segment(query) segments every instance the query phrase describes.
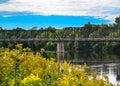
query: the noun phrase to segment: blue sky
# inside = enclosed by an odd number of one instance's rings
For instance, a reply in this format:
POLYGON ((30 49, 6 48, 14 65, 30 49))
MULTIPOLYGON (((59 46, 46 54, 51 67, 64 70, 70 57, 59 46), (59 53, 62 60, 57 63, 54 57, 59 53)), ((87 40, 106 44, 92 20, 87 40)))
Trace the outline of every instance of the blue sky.
POLYGON ((103 23, 107 24, 115 22, 114 21, 115 17, 120 16, 120 5, 119 7, 120 0, 80 0, 0 0, 0 26, 4 28, 5 29, 10 29, 14 28, 19 27, 27 29, 31 29, 33 26, 37 26, 38 28, 51 26, 61 29, 59 28, 67 27, 71 26, 76 27, 82 26, 88 22, 90 22, 94 24, 99 24, 103 23))

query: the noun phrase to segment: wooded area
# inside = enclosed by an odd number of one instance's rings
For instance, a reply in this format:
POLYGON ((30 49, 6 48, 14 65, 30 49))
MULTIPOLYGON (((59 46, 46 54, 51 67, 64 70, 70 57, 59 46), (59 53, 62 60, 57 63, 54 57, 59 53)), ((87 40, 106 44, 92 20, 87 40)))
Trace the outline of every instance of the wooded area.
MULTIPOLYGON (((77 37, 84 38, 120 38, 120 16, 115 18, 115 23, 111 24, 99 24, 101 25, 92 24, 89 22, 82 27, 67 27, 61 29, 57 29, 53 27, 43 28, 38 29, 36 26, 34 27, 30 30, 26 30, 22 28, 16 27, 18 28, 13 28, 12 30, 4 29, 1 26, 0 29, 0 36, 1 40, 3 38, 46 38, 46 37, 50 39, 51 38, 67 38, 68 36, 70 37, 79 38, 77 37), (39 34, 39 30, 40 31, 42 30, 44 31, 39 34), (1 33, 4 31, 6 31, 5 33, 1 33), (73 29, 75 30, 73 31, 72 31, 73 29), (75 29, 73 28, 77 28, 75 29), (78 33, 80 34, 77 34, 78 33)), ((95 51, 99 51, 101 45, 102 46, 104 46, 101 49, 108 52, 114 51, 114 52, 119 54, 120 43, 118 42, 101 42, 103 43, 95 42, 66 42, 65 45, 64 44, 66 50, 77 50, 84 51, 82 50, 95 51)), ((55 51, 56 49, 56 42, 23 42, 24 47, 29 47, 34 51, 39 51, 41 47, 48 51, 55 51)), ((14 48, 14 45, 20 42, 0 42, 0 47, 5 47, 14 48)))

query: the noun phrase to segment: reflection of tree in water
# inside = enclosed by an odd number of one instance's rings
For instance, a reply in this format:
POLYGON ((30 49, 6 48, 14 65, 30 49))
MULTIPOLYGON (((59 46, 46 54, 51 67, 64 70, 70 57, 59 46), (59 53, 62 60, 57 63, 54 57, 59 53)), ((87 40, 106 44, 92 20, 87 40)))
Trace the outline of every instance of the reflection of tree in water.
MULTIPOLYGON (((102 53, 102 57, 101 58, 101 53, 98 53, 94 51, 92 52, 86 51, 88 52, 80 51, 66 51, 65 54, 64 59, 68 61, 71 60, 69 61, 73 61, 73 60, 77 62, 78 61, 86 61, 84 62, 91 61, 96 61, 100 63, 100 62, 107 61, 118 61, 119 59, 120 58, 116 55, 107 53, 102 53)), ((100 52, 101 52, 101 51, 100 50, 100 52)))
POLYGON ((117 67, 116 73, 117 75, 117 81, 120 81, 120 63, 117 67))
MULTIPOLYGON (((91 52, 77 51, 65 51, 64 55, 60 54, 62 55, 58 57, 62 57, 60 58, 71 62, 73 61, 78 62, 82 61, 87 62, 92 61, 96 61, 100 63, 104 62, 103 61, 107 62, 105 61, 118 61, 119 60, 119 56, 113 54, 105 53, 102 54, 102 58, 100 58, 100 53, 98 53, 94 51, 95 52, 91 52)), ((57 55, 54 51, 54 53, 52 52, 48 52, 50 53, 44 53, 44 55, 43 56, 47 58, 52 58, 50 57, 57 59, 58 56, 57 55)))

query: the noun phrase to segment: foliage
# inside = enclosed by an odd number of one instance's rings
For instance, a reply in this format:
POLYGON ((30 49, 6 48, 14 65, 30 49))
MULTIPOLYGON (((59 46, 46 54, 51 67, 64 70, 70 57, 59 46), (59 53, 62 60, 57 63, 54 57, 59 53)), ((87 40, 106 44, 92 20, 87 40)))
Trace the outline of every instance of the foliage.
MULTIPOLYGON (((51 58, 52 59, 48 59, 42 58, 40 53, 38 52, 35 53, 30 51, 30 48, 23 48, 23 46, 22 44, 18 44, 14 47, 16 48, 11 50, 9 48, 5 48, 1 47, 0 50, 0 86, 113 86, 109 81, 107 76, 103 76, 103 78, 100 78, 100 76, 91 72, 89 68, 86 64, 84 66, 78 65, 80 66, 75 67, 71 64, 64 61, 63 63, 55 62, 55 60, 51 58)), ((41 49, 41 51, 44 51, 44 49, 41 49)))
MULTIPOLYGON (((49 26, 48 28, 42 28, 38 29, 37 26, 32 27, 32 29, 30 30, 25 30, 21 28, 18 27, 11 30, 4 30, 1 26, 0 29, 0 39, 26 39, 31 38, 38 39, 42 38, 49 39, 55 39, 68 38, 72 39, 77 38, 120 38, 120 16, 119 16, 115 18, 115 23, 111 24, 98 24, 100 25, 89 23, 91 22, 86 23, 83 27, 65 27, 62 29, 57 29, 53 27, 49 26)), ((56 49, 56 42, 39 42, 35 42, 37 41, 32 42, 26 41, 28 42, 22 42, 24 45, 24 47, 29 47, 34 51, 39 51, 40 48, 45 48, 45 50, 49 51, 55 51, 56 49)), ((72 42, 67 42, 65 45, 65 49, 70 50, 76 50, 74 49, 81 50, 82 50, 87 47, 84 46, 85 43, 84 42, 80 43, 81 42, 76 42, 75 44, 72 42)), ((17 43, 13 41, 11 42, 2 42, 0 43, 0 47, 5 46, 3 47, 8 47, 12 49, 14 48, 14 44, 17 43)), ((99 45, 99 43, 88 43, 89 48, 94 51, 97 50, 96 45, 99 45)), ((111 46, 110 51, 114 51, 114 46, 111 46)), ((104 46, 109 50, 109 47, 106 47, 109 45, 107 45, 108 43, 107 42, 104 46)), ((115 43, 118 44, 119 46, 119 43, 115 43)), ((110 45, 112 45, 111 43, 110 45)), ((106 51, 105 49, 104 51, 106 51)), ((119 51, 120 53, 120 50, 119 51)))
POLYGON ((115 21, 119 26, 120 24, 120 16, 118 17, 116 17, 115 21))

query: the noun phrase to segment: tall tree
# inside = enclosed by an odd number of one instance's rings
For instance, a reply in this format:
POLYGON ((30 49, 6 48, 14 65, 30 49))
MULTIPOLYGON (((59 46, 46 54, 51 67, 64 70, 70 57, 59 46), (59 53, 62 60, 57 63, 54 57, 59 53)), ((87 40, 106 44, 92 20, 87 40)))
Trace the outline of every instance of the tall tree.
POLYGON ((117 24, 117 28, 120 28, 120 16, 118 17, 116 17, 115 22, 117 24))

